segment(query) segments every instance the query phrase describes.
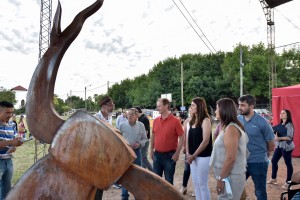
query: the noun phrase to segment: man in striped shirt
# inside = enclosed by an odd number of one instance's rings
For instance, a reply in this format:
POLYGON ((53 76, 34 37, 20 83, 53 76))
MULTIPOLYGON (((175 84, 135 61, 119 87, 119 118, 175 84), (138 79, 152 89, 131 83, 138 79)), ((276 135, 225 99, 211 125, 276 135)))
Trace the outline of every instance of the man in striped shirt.
POLYGON ((21 138, 18 138, 14 137, 17 133, 15 128, 13 122, 9 121, 13 114, 14 108, 12 103, 5 101, 1 101, 0 104, 0 200, 4 199, 7 194, 11 188, 11 184, 13 173, 12 153, 17 149, 15 148, 23 144, 21 140, 21 138))

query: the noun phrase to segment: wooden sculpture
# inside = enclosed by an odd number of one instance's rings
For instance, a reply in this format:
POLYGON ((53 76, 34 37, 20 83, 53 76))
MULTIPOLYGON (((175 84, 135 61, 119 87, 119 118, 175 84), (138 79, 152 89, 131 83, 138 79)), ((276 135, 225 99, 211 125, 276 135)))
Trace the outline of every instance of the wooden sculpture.
POLYGON ((78 111, 65 121, 56 112, 53 105, 54 86, 59 66, 65 52, 80 32, 84 22, 87 18, 99 10, 103 3, 103 0, 97 0, 96 2, 82 11, 76 16, 71 24, 62 32, 60 23, 61 17, 61 6, 59 1, 50 38, 50 46, 39 63, 33 75, 28 92, 26 109, 27 121, 29 127, 32 134, 37 139, 51 145, 49 153, 32 166, 20 179, 14 186, 6 198, 8 200, 24 199, 32 200, 36 199, 59 200, 65 199, 78 200, 93 200, 96 192, 96 188, 107 189, 116 181, 128 189, 138 200, 143 199, 183 199, 183 197, 172 185, 153 173, 133 164, 136 155, 123 138, 112 126, 100 121, 93 116, 83 111, 78 111))

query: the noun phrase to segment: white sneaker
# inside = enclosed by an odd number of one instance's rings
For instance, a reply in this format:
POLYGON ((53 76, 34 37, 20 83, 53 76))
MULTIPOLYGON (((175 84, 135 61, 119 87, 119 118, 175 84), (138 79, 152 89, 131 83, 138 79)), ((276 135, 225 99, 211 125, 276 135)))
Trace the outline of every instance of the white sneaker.
POLYGON ((195 197, 195 191, 193 190, 192 196, 195 197))

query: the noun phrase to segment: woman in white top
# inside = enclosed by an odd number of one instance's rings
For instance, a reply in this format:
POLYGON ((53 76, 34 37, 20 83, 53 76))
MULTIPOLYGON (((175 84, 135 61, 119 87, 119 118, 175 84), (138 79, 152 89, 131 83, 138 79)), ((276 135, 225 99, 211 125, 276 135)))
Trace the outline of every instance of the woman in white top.
POLYGON ((240 198, 244 189, 246 180, 246 174, 245 176, 247 161, 247 149, 248 137, 246 133, 244 132, 242 124, 238 121, 237 116, 237 110, 236 105, 232 99, 228 98, 224 98, 217 101, 216 118, 221 121, 222 127, 219 135, 215 141, 210 164, 213 168, 217 183, 216 187, 219 198, 217 199, 227 199, 240 200, 240 198), (225 188, 225 181, 227 181, 227 184, 225 188))

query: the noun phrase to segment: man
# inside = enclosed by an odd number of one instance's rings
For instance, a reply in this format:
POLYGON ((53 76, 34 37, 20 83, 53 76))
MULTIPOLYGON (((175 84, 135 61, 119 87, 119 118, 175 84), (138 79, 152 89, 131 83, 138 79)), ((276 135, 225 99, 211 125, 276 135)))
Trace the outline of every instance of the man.
POLYGON ((179 158, 180 150, 182 149, 183 141, 183 132, 184 134, 183 128, 180 122, 177 118, 173 116, 169 110, 170 103, 168 99, 164 98, 157 99, 157 109, 161 115, 154 120, 153 125, 151 141, 151 157, 153 160, 153 170, 157 175, 162 176, 163 172, 165 174, 165 178, 169 183, 173 184, 174 174, 175 172, 176 162, 179 158))
POLYGON ((143 123, 145 127, 148 140, 147 141, 143 147, 141 148, 142 160, 142 167, 149 169, 150 171, 154 171, 153 170, 152 166, 148 159, 149 140, 150 138, 150 123, 148 117, 143 113, 141 108, 138 106, 135 107, 138 111, 138 121, 142 122, 143 123))
POLYGON ((239 121, 242 123, 249 138, 249 141, 247 145, 250 155, 247 160, 247 164, 246 179, 251 176, 254 183, 255 189, 255 194, 258 200, 267 200, 266 184, 267 176, 267 172, 269 160, 268 157, 270 152, 274 151, 275 146, 274 141, 274 134, 271 127, 268 123, 263 117, 259 115, 254 112, 255 102, 255 98, 249 94, 241 96, 238 100, 240 114, 238 117, 239 121))
MULTIPOLYGON (((130 108, 127 114, 128 120, 128 121, 121 124, 119 129, 123 136, 134 151, 137 157, 134 162, 134 164, 141 166, 141 149, 145 144, 148 140, 146 135, 146 131, 144 126, 142 122, 137 121, 138 119, 138 110, 134 108, 130 108)), ((128 192, 123 186, 122 188, 122 200, 128 200, 129 196, 128 192)))
POLYGON ((11 184, 13 173, 13 169, 12 154, 16 149, 16 147, 20 146, 23 144, 21 140, 22 139, 18 137, 14 137, 17 133, 15 126, 9 119, 13 116, 14 108, 12 103, 5 101, 1 101, 0 104, 0 200, 4 199, 6 195, 7 195, 11 188, 11 184))
POLYGON ((112 113, 114 109, 114 104, 112 99, 107 95, 100 99, 99 103, 100 107, 100 111, 94 115, 97 118, 112 125, 112 113))
MULTIPOLYGON (((94 116, 102 121, 103 121, 112 125, 112 113, 114 109, 114 105, 115 106, 112 99, 107 95, 103 97, 102 97, 99 102, 100 108, 99 112, 94 115, 94 116)), ((97 189, 96 193, 95 198, 94 200, 102 200, 103 190, 97 189)), ((114 183, 114 187, 119 189, 121 188, 118 184, 114 183)))
POLYGON ((127 120, 127 115, 126 111, 122 111, 124 112, 118 116, 116 120, 116 128, 119 129, 121 123, 128 121, 127 120))

